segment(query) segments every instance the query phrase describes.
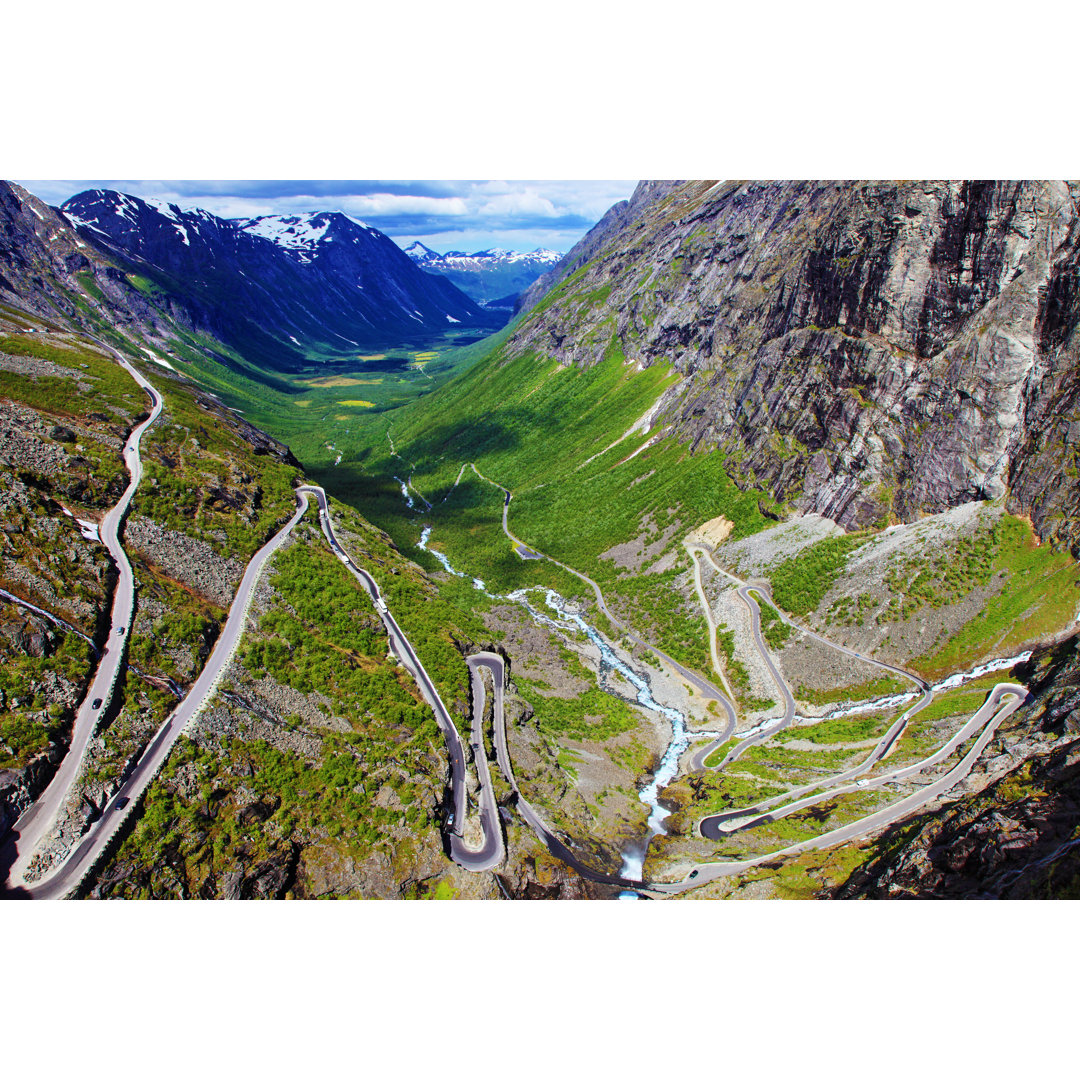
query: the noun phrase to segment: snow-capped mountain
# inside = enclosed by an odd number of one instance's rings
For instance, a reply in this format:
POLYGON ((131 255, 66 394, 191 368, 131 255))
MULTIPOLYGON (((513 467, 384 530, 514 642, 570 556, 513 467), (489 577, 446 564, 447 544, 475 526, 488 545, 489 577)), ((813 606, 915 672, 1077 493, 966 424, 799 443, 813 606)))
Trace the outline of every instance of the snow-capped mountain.
POLYGON ((266 216, 240 220, 236 222, 243 231, 270 240, 303 263, 310 262, 319 252, 322 245, 335 242, 335 226, 340 230, 347 221, 358 230, 363 230, 376 237, 383 235, 360 220, 344 214, 335 212, 319 212, 292 216, 266 216))
POLYGON ((308 349, 323 352, 385 344, 456 326, 493 326, 499 321, 447 280, 423 272, 383 233, 337 211, 230 221, 202 211, 107 190, 82 192, 63 204, 62 212, 93 241, 134 262, 133 268, 181 299, 200 324, 229 344, 250 346, 253 336, 263 341, 260 350, 274 366, 293 367, 308 349))
POLYGON ((419 241, 414 241, 403 250, 424 271, 445 276, 466 294, 485 305, 521 292, 562 259, 561 253, 539 248, 531 252, 519 252, 498 248, 470 253, 455 251, 439 254, 419 241))

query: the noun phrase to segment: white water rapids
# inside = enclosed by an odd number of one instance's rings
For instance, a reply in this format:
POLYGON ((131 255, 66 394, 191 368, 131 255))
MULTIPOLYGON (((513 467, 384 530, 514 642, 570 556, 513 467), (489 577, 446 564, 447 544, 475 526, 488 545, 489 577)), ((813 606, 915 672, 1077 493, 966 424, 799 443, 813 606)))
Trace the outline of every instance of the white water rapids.
MULTIPOLYGON (((660 704, 653 696, 648 681, 620 659, 600 632, 569 606, 567 601, 553 589, 520 589, 506 596, 495 596, 487 591, 483 581, 473 577, 472 582, 475 588, 494 598, 514 601, 523 605, 537 622, 565 631, 582 630, 601 654, 601 673, 607 668, 618 673, 636 689, 638 703, 645 709, 662 715, 671 722, 672 737, 651 782, 639 791, 639 799, 650 808, 647 823, 649 831, 644 843, 624 853, 620 875, 629 880, 642 880, 644 856, 653 836, 666 833, 662 823, 670 812, 661 806, 658 797, 659 790, 673 779, 677 771, 679 758, 689 745, 685 715, 677 709, 660 704), (554 619, 538 610, 530 601, 529 592, 543 591, 546 606, 561 618, 554 619)), ((463 578, 465 574, 455 569, 443 553, 428 547, 432 527, 424 526, 418 547, 434 556, 449 574, 463 578)), ((639 899, 636 893, 627 891, 620 894, 620 899, 639 899)))
MULTIPOLYGON (((969 671, 955 673, 930 687, 935 693, 954 688, 987 674, 1011 668, 1030 659, 1032 652, 1028 650, 1011 657, 996 659, 977 666, 969 671)), ((814 719, 823 720, 842 717, 889 708, 908 702, 921 695, 915 692, 907 692, 832 710, 814 719)))

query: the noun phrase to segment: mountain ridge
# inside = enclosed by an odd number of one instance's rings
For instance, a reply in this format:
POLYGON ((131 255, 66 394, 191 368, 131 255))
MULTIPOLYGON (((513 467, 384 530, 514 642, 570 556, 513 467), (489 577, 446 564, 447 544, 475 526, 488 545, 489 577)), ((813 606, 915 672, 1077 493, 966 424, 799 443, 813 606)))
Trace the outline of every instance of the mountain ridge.
POLYGON ((297 350, 313 349, 331 353, 396 341, 460 326, 494 327, 500 323, 447 281, 420 272, 389 237, 338 212, 278 218, 228 220, 206 212, 153 203, 126 194, 99 190, 81 193, 66 201, 60 209, 75 225, 83 239, 102 246, 113 255, 125 259, 185 303, 197 323, 241 352, 250 334, 275 340, 261 350, 270 365, 286 371, 298 364, 297 350))
POLYGON ((1032 514, 1041 535, 1080 546, 1080 484, 1069 474, 1068 427, 1080 413, 1077 266, 1077 187, 1047 182, 752 183, 700 181, 640 192, 636 216, 625 206, 564 259, 562 279, 539 300, 527 293, 521 322, 506 345, 510 356, 532 351, 581 368, 617 348, 630 364, 669 359, 684 379, 661 406, 657 421, 697 451, 722 451, 743 485, 760 482, 796 509, 822 513, 849 527, 941 510, 973 498, 1009 495, 1011 509, 1032 514), (1039 447, 1058 446, 1053 467, 1039 447))
POLYGON ((563 257, 560 253, 539 247, 530 252, 521 252, 500 248, 492 248, 470 253, 456 250, 439 253, 417 240, 403 249, 406 255, 427 272, 444 276, 477 301, 491 307, 505 305, 507 297, 517 295, 527 288, 563 257))

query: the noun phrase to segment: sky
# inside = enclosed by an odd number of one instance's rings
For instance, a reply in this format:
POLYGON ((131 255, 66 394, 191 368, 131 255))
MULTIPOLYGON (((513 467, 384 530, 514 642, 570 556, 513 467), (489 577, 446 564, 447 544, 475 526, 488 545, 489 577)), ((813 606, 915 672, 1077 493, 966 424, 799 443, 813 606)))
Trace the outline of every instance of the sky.
POLYGON ((593 226, 612 204, 630 196, 637 181, 602 180, 572 181, 273 181, 19 180, 20 184, 48 203, 58 205, 76 193, 93 188, 111 189, 142 197, 163 199, 185 208, 196 206, 226 218, 284 215, 323 210, 341 210, 385 232, 403 247, 417 239, 441 254, 448 250, 477 251, 495 246, 525 252, 540 247, 565 252, 593 226))

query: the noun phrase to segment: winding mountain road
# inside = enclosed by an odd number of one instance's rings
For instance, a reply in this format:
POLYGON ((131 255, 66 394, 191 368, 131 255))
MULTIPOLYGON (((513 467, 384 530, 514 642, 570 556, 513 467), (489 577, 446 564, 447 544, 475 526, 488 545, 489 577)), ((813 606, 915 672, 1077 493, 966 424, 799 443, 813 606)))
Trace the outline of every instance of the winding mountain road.
POLYGON ((159 417, 163 405, 161 396, 141 374, 115 350, 103 345, 149 397, 152 407, 148 417, 133 428, 122 450, 122 458, 130 474, 129 483, 118 502, 104 515, 98 532, 118 571, 111 612, 110 632, 88 690, 76 713, 67 752, 51 782, 34 803, 20 816, 0 846, 0 874, 4 874, 10 887, 21 887, 34 852, 55 824, 64 801, 77 776, 100 717, 108 711, 118 676, 122 668, 131 624, 133 620, 135 588, 133 571, 119 538, 119 531, 142 476, 140 445, 142 434, 159 417))
POLYGON ((676 672, 705 698, 716 701, 726 710, 729 725, 725 730, 734 731, 736 720, 734 706, 724 693, 707 680, 683 666, 663 651, 642 638, 609 610, 599 585, 587 575, 523 542, 509 530, 507 518, 512 492, 480 473, 473 463, 467 463, 479 477, 504 493, 502 516, 502 527, 505 534, 515 546, 528 550, 532 557, 544 559, 558 566, 587 584, 593 590, 599 609, 606 618, 632 641, 650 651, 676 672))
MULTIPOLYGON (((1018 684, 1003 683, 996 686, 983 705, 966 725, 973 730, 981 726, 981 733, 961 760, 941 778, 890 806, 809 840, 748 860, 705 863, 695 868, 681 881, 669 883, 650 883, 649 890, 661 894, 678 893, 716 879, 741 873, 767 862, 812 850, 818 850, 861 838, 904 818, 928 804, 966 777, 1002 722, 1030 699, 1026 688, 1018 684)), ((926 764, 921 762, 912 769, 922 769, 926 764)))
MULTIPOLYGON (((18 833, 22 818, 13 831, 17 859, 8 878, 8 898, 59 899, 76 888, 107 848, 138 804, 139 798, 163 764, 178 737, 213 696, 243 634, 253 591, 268 560, 277 552, 306 512, 310 494, 318 501, 321 528, 333 551, 368 591, 386 627, 394 653, 416 679, 422 694, 432 707, 448 745, 455 810, 454 830, 450 838, 451 857, 467 869, 478 872, 496 866, 505 856, 497 805, 485 762, 477 765, 481 772, 481 820, 485 841, 478 851, 467 846, 460 833, 466 810, 465 752, 452 721, 423 665, 388 609, 373 578, 350 561, 334 535, 323 489, 308 485, 297 490, 299 504, 291 519, 249 562, 229 610, 227 621, 198 679, 160 728, 102 813, 61 862, 31 884, 22 877, 32 851, 29 829, 18 833)), ((73 762, 67 784, 56 787, 55 804, 58 808, 77 772, 79 761, 73 762)))
POLYGON ((307 508, 307 497, 302 497, 298 508, 290 520, 249 562, 230 608, 226 623, 200 675, 182 700, 163 723, 140 757, 134 769, 121 785, 100 816, 72 848, 64 860, 35 882, 12 881, 17 898, 42 899, 62 898, 77 887, 103 853, 138 804, 139 798, 162 766, 176 740, 212 697, 244 631, 252 593, 266 563, 287 539, 307 508))
MULTIPOLYGON (((879 661, 830 640, 792 620, 774 604, 774 609, 785 624, 835 650, 911 681, 921 690, 921 697, 891 725, 865 760, 855 767, 745 808, 704 817, 698 824, 699 835, 719 841, 725 834, 769 822, 838 795, 901 781, 945 760, 982 728, 971 750, 941 778, 889 807, 808 841, 754 859, 728 863, 707 863, 691 872, 683 882, 665 884, 632 883, 630 887, 667 894, 692 888, 719 877, 741 872, 765 861, 862 837, 923 807, 966 777, 1000 722, 1028 700, 1028 691, 1018 684, 998 683, 983 705, 952 738, 931 755, 912 764, 871 779, 851 783, 891 753, 911 717, 933 701, 933 690, 925 680, 898 666, 879 661)), ((738 594, 749 610, 755 645, 781 694, 785 710, 779 721, 734 748, 716 768, 723 768, 747 750, 789 726, 794 721, 795 703, 790 689, 771 657, 761 630, 760 609, 754 591, 771 599, 767 586, 750 585, 718 565, 710 548, 703 544, 686 543, 695 565, 695 584, 709 623, 711 659, 719 673, 714 624, 704 592, 698 559, 704 555, 714 568, 737 587, 738 594)), ((729 720, 721 734, 691 758, 691 768, 701 770, 707 757, 733 735, 736 722, 735 706, 728 697, 634 633, 608 609, 599 585, 585 574, 526 545, 508 529, 508 512, 513 492, 483 475, 472 462, 459 471, 458 482, 466 467, 471 467, 478 477, 503 491, 502 529, 515 547, 547 559, 591 586, 600 609, 615 626, 677 670, 690 683, 725 707, 729 720)), ((503 732, 498 756, 505 775, 517 793, 503 732)), ((546 835, 530 820, 542 841, 546 835)))
POLYGON ((447 746, 451 772, 451 791, 453 803, 453 826, 449 840, 451 858, 460 865, 473 872, 489 870, 505 859, 505 849, 497 805, 487 766, 480 723, 474 710, 472 740, 474 755, 480 786, 480 819, 484 839, 480 849, 469 848, 462 836, 467 816, 467 779, 465 750, 455 725, 435 686, 408 639, 390 612, 373 577, 351 561, 334 534, 325 491, 320 487, 306 484, 297 490, 302 494, 313 494, 318 502, 320 526, 332 550, 369 594, 385 626, 393 652, 414 678, 425 700, 432 709, 447 746))
POLYGON ((644 883, 597 871, 581 862, 560 838, 547 825, 535 809, 522 795, 513 771, 507 740, 504 706, 505 663, 502 656, 486 651, 472 654, 466 658, 472 681, 473 719, 474 738, 483 751, 482 732, 477 738, 486 704, 486 692, 481 672, 486 669, 491 676, 493 689, 493 724, 496 759, 504 777, 512 790, 515 808, 551 854, 574 869, 583 877, 594 882, 632 890, 641 890, 648 887, 644 883))

